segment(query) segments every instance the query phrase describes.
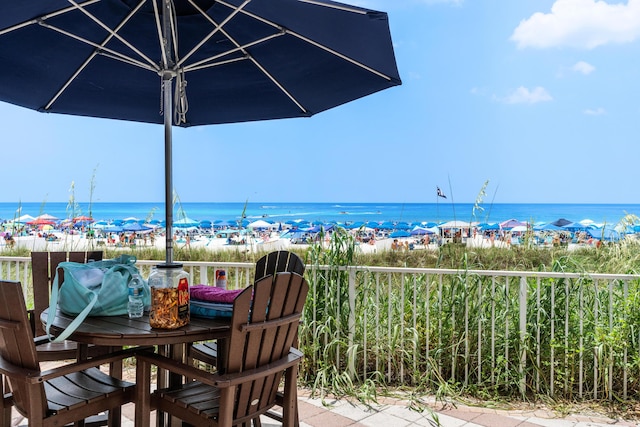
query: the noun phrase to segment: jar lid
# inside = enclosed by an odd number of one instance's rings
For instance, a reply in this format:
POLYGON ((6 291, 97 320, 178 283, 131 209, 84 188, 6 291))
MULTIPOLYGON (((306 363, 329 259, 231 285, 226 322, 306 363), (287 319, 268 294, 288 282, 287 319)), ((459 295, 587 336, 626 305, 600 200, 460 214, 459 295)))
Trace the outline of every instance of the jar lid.
POLYGON ((181 269, 183 266, 183 264, 176 263, 166 264, 168 263, 164 263, 160 264, 157 264, 155 267, 159 269, 181 269))

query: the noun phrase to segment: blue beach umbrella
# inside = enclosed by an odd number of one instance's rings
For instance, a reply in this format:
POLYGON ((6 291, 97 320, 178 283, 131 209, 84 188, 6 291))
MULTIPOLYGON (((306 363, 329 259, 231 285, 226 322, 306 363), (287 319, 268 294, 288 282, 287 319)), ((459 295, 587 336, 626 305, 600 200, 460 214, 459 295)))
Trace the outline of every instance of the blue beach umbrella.
POLYGON ((345 226, 346 229, 357 229, 362 227, 366 224, 365 223, 361 221, 357 221, 355 222, 354 222, 345 226))
POLYGON ((130 232, 141 232, 151 230, 151 228, 140 224, 140 223, 135 222, 131 222, 126 224, 122 227, 123 231, 130 232))
POLYGON ((104 227, 102 230, 107 233, 119 233, 124 231, 122 226, 112 224, 104 227))
POLYGON ((159 124, 164 125, 166 241, 166 264, 173 265, 173 220, 172 127, 230 123, 287 118, 306 117, 400 84, 386 13, 326 0, 280 0, 258 1, 234 0, 97 0, 78 2, 50 0, 0 1, 0 100, 38 111, 159 124))
POLYGON ((411 236, 411 232, 404 230, 399 230, 391 233, 390 233, 389 237, 392 238, 400 238, 409 237, 411 236))

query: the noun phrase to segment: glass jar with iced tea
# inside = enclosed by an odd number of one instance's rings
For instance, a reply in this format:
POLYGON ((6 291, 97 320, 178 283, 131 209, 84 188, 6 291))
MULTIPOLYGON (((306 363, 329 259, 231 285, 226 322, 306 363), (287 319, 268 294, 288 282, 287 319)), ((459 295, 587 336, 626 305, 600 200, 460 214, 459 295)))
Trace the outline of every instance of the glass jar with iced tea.
POLYGON ((151 328, 170 329, 175 329, 188 324, 190 319, 189 302, 189 274, 183 270, 181 264, 159 264, 153 268, 148 280, 149 286, 151 290, 151 306, 149 314, 149 320, 151 328))

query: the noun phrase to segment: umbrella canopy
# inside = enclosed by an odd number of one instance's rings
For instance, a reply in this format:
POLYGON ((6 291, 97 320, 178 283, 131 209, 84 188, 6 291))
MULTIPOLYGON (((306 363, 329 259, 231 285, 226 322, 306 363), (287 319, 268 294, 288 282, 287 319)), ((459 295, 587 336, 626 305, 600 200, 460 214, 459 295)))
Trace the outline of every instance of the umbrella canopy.
POLYGON ((262 228, 270 228, 274 226, 275 225, 271 223, 263 220, 256 220, 256 221, 249 223, 248 226, 250 228, 257 228, 255 229, 262 228))
POLYGON ((559 227, 562 227, 568 224, 572 223, 572 221, 570 221, 564 218, 559 218, 559 219, 551 223, 552 224, 559 227))
POLYGON ((40 111, 164 124, 165 158, 166 250, 167 264, 172 264, 172 124, 187 126, 309 116, 401 83, 395 60, 386 13, 323 0, 225 0, 90 0, 81 2, 58 0, 32 0, 27 3, 16 1, 1 2, 0 9, 0 100, 40 111))
POLYGON ((399 238, 410 237, 412 233, 406 230, 400 230, 390 233, 389 237, 392 238, 399 238))
POLYGON ((415 226, 410 232, 411 235, 418 235, 435 234, 434 231, 428 228, 417 226, 415 226))
POLYGON ((28 225, 51 225, 55 224, 55 221, 53 220, 48 219, 44 218, 37 218, 35 219, 26 223, 28 225))
POLYGON ((21 216, 20 217, 15 219, 15 222, 24 223, 35 219, 33 216, 26 214, 21 216))
POLYGON ((73 222, 94 222, 94 220, 92 217, 81 215, 82 216, 75 217, 73 218, 73 222))
POLYGON ((175 227, 182 228, 186 228, 195 227, 199 226, 199 221, 197 221, 188 217, 184 217, 180 219, 173 222, 173 226, 175 227))
POLYGON ((133 223, 128 223, 123 226, 122 227, 123 231, 140 232, 151 230, 151 227, 148 227, 140 224, 136 222, 131 222, 133 223))

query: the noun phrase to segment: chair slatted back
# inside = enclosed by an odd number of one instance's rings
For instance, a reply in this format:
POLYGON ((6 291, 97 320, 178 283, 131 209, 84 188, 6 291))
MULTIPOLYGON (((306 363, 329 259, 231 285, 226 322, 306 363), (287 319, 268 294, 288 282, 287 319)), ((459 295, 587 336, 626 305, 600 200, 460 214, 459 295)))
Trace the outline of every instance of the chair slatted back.
MULTIPOLYGON (((280 359, 288 355, 296 333, 302 311, 309 289, 307 282, 302 276, 295 273, 284 272, 258 280, 253 287, 253 300, 251 301, 251 287, 244 291, 235 301, 232 320, 232 330, 229 342, 227 373, 236 373, 262 366, 280 359)), ((241 419, 264 408, 273 406, 282 375, 282 371, 268 377, 259 378, 252 382, 239 386, 237 392, 234 419, 241 419)))
MULTIPOLYGON (((51 288, 59 264, 66 261, 84 263, 91 261, 99 261, 103 259, 103 251, 94 251, 48 252, 31 252, 31 258, 34 307, 31 325, 35 336, 41 336, 45 334, 44 328, 40 320, 40 315, 49 305, 49 300, 51 288)), ((63 282, 61 276, 59 286, 63 282)))
MULTIPOLYGON (((39 371, 38 359, 24 299, 20 282, 0 281, 0 360, 27 369, 39 371)), ((33 384, 13 378, 9 378, 9 384, 13 395, 14 403, 18 408, 25 408, 30 413, 44 417, 47 410, 47 402, 43 383, 33 384)))
POLYGON ((301 258, 294 253, 282 250, 283 251, 275 251, 265 255, 256 262, 254 281, 257 281, 267 276, 275 274, 279 272, 293 272, 303 276, 305 271, 305 266, 301 258))

